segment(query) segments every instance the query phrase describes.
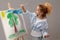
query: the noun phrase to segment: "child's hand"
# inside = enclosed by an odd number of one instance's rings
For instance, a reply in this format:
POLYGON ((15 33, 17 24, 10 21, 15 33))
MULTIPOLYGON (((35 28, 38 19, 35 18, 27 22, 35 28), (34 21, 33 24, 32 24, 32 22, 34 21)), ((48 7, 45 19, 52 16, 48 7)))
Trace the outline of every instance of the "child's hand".
POLYGON ((48 34, 43 37, 47 38, 51 35, 48 34))
POLYGON ((23 12, 26 12, 26 10, 24 6, 24 4, 20 4, 21 9, 22 7, 23 12))
POLYGON ((24 4, 20 4, 20 7, 23 8, 24 6, 24 4))

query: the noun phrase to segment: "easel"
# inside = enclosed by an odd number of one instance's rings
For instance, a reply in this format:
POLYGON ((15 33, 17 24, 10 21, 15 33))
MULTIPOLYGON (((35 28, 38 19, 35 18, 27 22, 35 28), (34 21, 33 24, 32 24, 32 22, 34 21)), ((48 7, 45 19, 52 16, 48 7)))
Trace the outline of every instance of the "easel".
MULTIPOLYGON (((8 9, 10 10, 14 10, 14 8, 12 8, 10 3, 8 3, 8 9)), ((22 38, 20 39, 24 40, 24 35, 22 35, 22 36, 15 39, 13 40, 21 40, 18 38, 22 38)))
POLYGON ((13 40, 20 40, 20 38, 23 40, 24 40, 24 36, 22 34, 22 36, 15 39, 13 40))

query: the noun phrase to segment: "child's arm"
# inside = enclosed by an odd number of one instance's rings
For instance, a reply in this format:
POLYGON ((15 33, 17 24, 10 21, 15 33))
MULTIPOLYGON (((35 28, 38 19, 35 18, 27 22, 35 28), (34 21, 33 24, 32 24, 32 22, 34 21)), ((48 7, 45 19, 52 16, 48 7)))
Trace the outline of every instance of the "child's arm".
POLYGON ((26 9, 24 5, 25 4, 21 4, 20 6, 24 13, 25 11, 26 13, 26 9))
POLYGON ((47 30, 48 26, 47 21, 44 21, 40 22, 36 25, 41 32, 44 38, 48 38, 49 36, 47 30))
POLYGON ((43 22, 45 23, 43 24, 41 29, 42 31, 41 30, 42 33, 44 38, 48 38, 49 36, 48 32, 47 31, 48 26, 47 22, 43 22))
POLYGON ((23 13, 26 13, 27 15, 27 13, 31 15, 32 13, 25 8, 24 4, 21 4, 20 6, 23 11, 23 13))
POLYGON ((42 33, 44 38, 48 38, 49 36, 48 32, 47 34, 47 29, 42 29, 42 33))

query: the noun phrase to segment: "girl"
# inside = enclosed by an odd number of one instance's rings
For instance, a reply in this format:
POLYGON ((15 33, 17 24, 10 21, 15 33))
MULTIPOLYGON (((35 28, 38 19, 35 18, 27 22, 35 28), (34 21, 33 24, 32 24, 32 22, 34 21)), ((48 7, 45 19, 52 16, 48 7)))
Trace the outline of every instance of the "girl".
POLYGON ((22 9, 25 14, 29 14, 30 15, 31 23, 32 30, 31 32, 32 38, 33 36, 35 40, 38 39, 36 40, 42 40, 44 38, 48 38, 49 36, 48 32, 47 31, 48 25, 47 20, 47 16, 51 11, 52 8, 50 4, 49 3, 45 3, 44 5, 41 4, 37 5, 36 10, 34 13, 31 13, 27 10, 26 9, 24 6, 24 4, 22 4, 20 5, 22 9), (37 39, 35 39, 35 38, 36 38, 37 39))

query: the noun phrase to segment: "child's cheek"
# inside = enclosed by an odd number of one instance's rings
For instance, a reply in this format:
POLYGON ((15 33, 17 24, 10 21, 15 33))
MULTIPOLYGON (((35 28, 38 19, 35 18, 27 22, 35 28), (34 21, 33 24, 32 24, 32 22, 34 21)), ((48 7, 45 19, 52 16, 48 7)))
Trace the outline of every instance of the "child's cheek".
POLYGON ((38 13, 40 12, 36 11, 37 14, 40 14, 38 13))

